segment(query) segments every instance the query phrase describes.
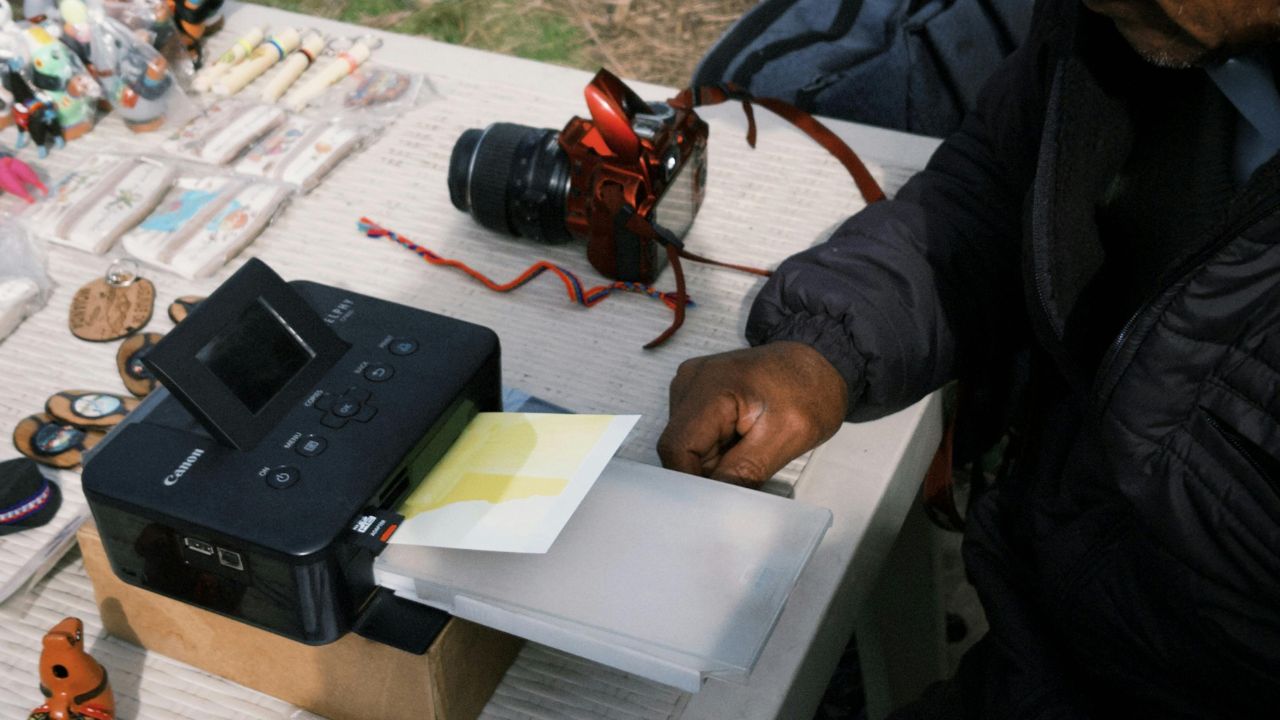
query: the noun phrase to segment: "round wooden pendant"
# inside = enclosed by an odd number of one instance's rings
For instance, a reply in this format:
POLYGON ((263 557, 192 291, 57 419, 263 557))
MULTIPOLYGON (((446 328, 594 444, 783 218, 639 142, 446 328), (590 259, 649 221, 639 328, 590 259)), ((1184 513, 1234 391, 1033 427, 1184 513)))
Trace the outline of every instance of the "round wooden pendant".
POLYGON ((171 320, 176 324, 181 323, 205 298, 198 296, 189 296, 178 297, 168 308, 168 314, 171 320))
POLYGON ((26 456, 40 463, 63 469, 76 467, 82 463, 82 453, 98 443, 106 435, 102 431, 81 429, 69 424, 60 422, 46 414, 36 414, 23 419, 14 430, 13 439, 16 448, 26 456))
POLYGON ((88 341, 105 342, 127 337, 143 328, 151 320, 155 298, 155 287, 149 280, 135 277, 126 284, 114 284, 106 278, 99 278, 83 286, 73 298, 69 321, 71 332, 77 337, 88 341))
POLYGON ((60 392, 50 397, 46 404, 46 413, 56 420, 82 428, 108 429, 116 425, 141 402, 137 398, 108 393, 102 393, 85 390, 69 390, 60 392))
POLYGON ((152 391, 158 383, 156 379, 141 361, 145 355, 164 335, 150 332, 136 335, 123 342, 117 353, 117 364, 122 379, 127 389, 136 396, 144 397, 152 391))

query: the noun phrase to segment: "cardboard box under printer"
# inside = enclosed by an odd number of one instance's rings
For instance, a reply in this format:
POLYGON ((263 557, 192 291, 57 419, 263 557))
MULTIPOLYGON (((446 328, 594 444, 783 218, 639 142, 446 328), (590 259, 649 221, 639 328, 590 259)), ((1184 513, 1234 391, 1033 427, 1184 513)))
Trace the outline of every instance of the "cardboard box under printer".
POLYGON ((307 644, 326 644, 351 631, 417 653, 428 648, 446 612, 693 692, 707 675, 745 681, 805 564, 831 522, 827 510, 619 459, 612 460, 548 552, 534 555, 383 545, 369 541, 367 517, 385 518, 412 492, 478 412, 502 410, 499 342, 493 331, 465 322, 313 282, 285 283, 261 261, 251 259, 148 353, 144 362, 163 384, 95 449, 86 463, 82 482, 114 573, 126 582, 307 644))

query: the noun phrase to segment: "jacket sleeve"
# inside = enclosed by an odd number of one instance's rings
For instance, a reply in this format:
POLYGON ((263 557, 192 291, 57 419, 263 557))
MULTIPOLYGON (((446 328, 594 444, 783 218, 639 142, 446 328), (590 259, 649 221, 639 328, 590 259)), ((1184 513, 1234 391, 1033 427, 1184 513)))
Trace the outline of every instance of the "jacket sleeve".
POLYGON ((910 180, 893 199, 873 204, 848 220, 825 242, 787 259, 757 296, 748 319, 747 338, 752 345, 785 340, 804 342, 818 349, 841 373, 849 388, 850 420, 870 419, 897 411, 980 363, 994 349, 1006 344, 1011 328, 1026 326, 1020 272, 1023 199, 1032 182, 1047 99, 1051 50, 1055 33, 1052 15, 1041 2, 1028 40, 988 79, 974 112, 938 149, 925 169, 910 180))

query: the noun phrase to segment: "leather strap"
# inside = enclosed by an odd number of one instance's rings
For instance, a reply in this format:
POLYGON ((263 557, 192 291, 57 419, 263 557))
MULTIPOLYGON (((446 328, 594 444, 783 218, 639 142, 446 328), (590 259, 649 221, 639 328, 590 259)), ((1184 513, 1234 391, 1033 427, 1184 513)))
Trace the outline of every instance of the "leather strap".
MULTIPOLYGON (((838 136, 810 114, 784 101, 772 98, 754 98, 736 85, 725 84, 685 89, 667 102, 671 107, 692 111, 696 106, 717 104, 731 100, 741 101, 748 122, 747 143, 755 148, 757 133, 752 103, 765 107, 797 127, 839 160, 850 174, 867 204, 885 199, 885 194, 856 153, 838 136)), ((679 240, 655 227, 649 219, 634 213, 627 219, 627 228, 637 235, 663 245, 676 278, 675 306, 672 324, 660 335, 643 348, 652 349, 665 343, 683 325, 688 298, 681 259, 732 269, 769 278, 773 271, 715 260, 687 252, 679 240)))
POLYGON ((802 131, 840 161, 851 176, 865 201, 871 203, 885 199, 884 192, 856 153, 842 139, 816 118, 797 107, 779 99, 753 97, 743 89, 731 83, 696 88, 698 98, 694 101, 694 88, 684 90, 669 102, 672 107, 691 109, 697 106, 717 104, 736 99, 742 103, 748 122, 747 143, 755 148, 757 134, 752 103, 762 106, 790 123, 802 131))

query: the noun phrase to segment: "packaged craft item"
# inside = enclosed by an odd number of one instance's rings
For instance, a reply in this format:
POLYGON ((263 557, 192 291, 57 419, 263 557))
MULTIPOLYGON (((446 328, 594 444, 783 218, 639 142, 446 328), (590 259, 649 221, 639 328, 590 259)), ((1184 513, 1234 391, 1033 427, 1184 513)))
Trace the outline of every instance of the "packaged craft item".
MULTIPOLYGON (((31 66, 32 58, 27 46, 26 33, 10 22, 0 27, 0 83, 9 97, 9 115, 18 132, 16 147, 21 149, 30 141, 35 144, 41 157, 45 157, 50 149, 62 147, 65 142, 62 126, 53 96, 37 88, 31 66)), ((0 17, 4 9, 0 7, 0 17)))
POLYGON ((366 63, 349 76, 334 86, 320 99, 312 103, 312 107, 327 113, 349 113, 365 111, 395 115, 417 106, 435 95, 434 90, 424 75, 366 63))
POLYGON ((260 25, 251 28, 242 35, 225 51, 217 59, 214 63, 208 64, 193 78, 192 89, 198 92, 206 92, 210 90, 214 82, 231 69, 241 63, 252 54, 265 38, 265 30, 260 25))
POLYGON ((101 8, 86 9, 81 0, 64 0, 63 42, 76 53, 99 83, 105 99, 133 132, 151 132, 167 125, 180 126, 196 114, 197 109, 177 84, 165 57, 149 44, 141 41, 121 22, 107 16, 101 8))
POLYGON ((148 264, 193 279, 208 276, 217 270, 253 240, 271 220, 290 194, 287 187, 279 183, 247 180, 223 175, 181 176, 152 214, 123 238, 122 244, 131 255, 148 264))
POLYGON ((280 99, 315 61, 327 46, 327 40, 322 34, 313 31, 307 34, 302 40, 298 48, 284 60, 264 85, 261 95, 263 102, 273 103, 280 99))
POLYGON ((369 129, 349 122, 335 121, 318 121, 295 115, 255 144, 233 168, 238 172, 276 180, 295 186, 304 194, 314 188, 327 173, 349 154, 360 147, 370 136, 369 129))
POLYGON ((370 58, 373 49, 377 43, 369 39, 361 39, 355 41, 347 48, 338 52, 334 58, 304 77, 292 92, 285 96, 283 104, 292 111, 299 112, 324 95, 331 86, 356 72, 361 65, 370 58))
POLYGON ((176 169, 171 163, 143 157, 97 155, 55 182, 46 199, 23 214, 22 219, 31 233, 55 243, 98 254, 106 252, 126 232, 142 221, 164 196, 177 173, 176 169))
POLYGON ((101 0, 101 5, 106 15, 126 26, 135 38, 152 46, 166 58, 174 75, 184 84, 190 79, 194 71, 194 64, 180 41, 169 0, 101 0))
POLYGON ((201 115, 194 119, 167 140, 163 147, 169 153, 218 165, 224 165, 232 161, 257 140, 285 121, 287 115, 282 109, 271 106, 233 100, 215 102, 201 115))
MULTIPOLYGON (((101 88, 77 57, 45 28, 40 26, 28 26, 21 30, 30 59, 30 84, 46 96, 56 112, 62 135, 68 141, 76 139, 89 132, 96 122, 97 102, 102 96, 101 88)), ((17 90, 11 89, 17 100, 17 90)))
POLYGON ((39 294, 39 287, 33 280, 23 277, 0 277, 0 340, 2 340, 14 330, 30 312, 30 306, 37 298, 39 294))
POLYGON ((4 259, 0 266, 0 341, 10 334, 25 318, 43 307, 54 287, 46 271, 45 259, 24 229, 19 223, 7 219, 0 222, 0 258, 4 259))
POLYGON ((231 68, 212 84, 212 88, 218 95, 234 95, 262 75, 274 65, 282 61, 299 46, 301 35, 295 28, 285 28, 276 32, 257 47, 247 59, 231 68))

